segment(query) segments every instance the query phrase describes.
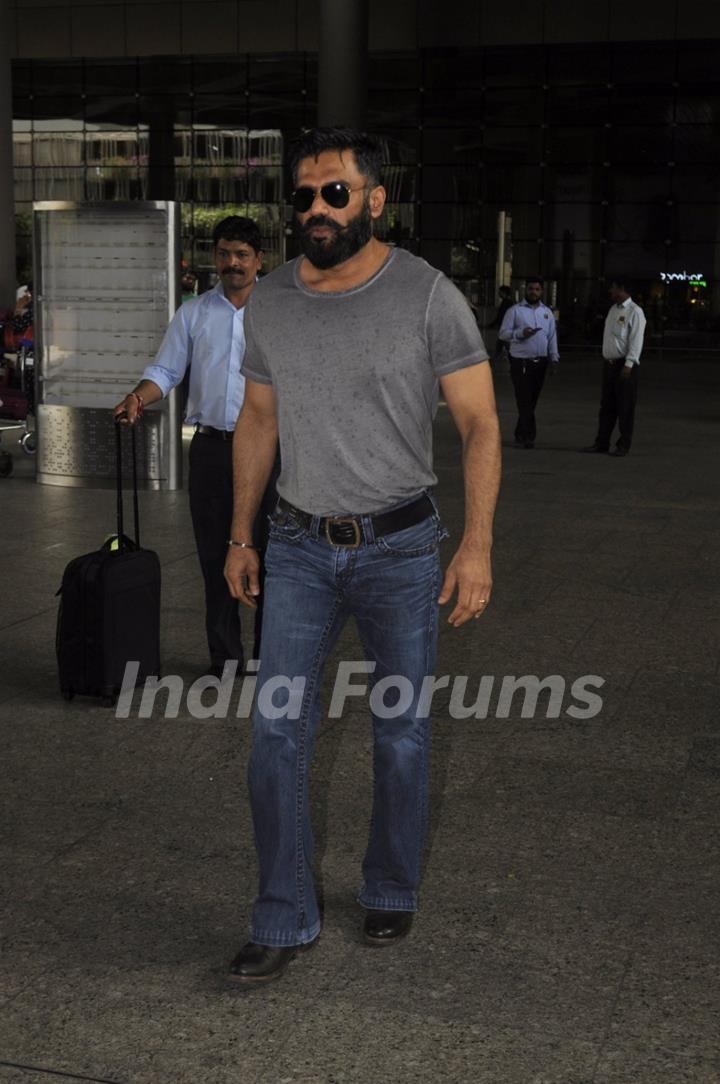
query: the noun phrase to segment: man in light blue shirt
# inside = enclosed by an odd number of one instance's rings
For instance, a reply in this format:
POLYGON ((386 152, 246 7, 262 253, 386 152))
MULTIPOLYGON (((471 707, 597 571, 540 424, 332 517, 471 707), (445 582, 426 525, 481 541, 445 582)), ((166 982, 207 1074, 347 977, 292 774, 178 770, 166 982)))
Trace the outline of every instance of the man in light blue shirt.
POLYGON ((544 281, 536 276, 525 280, 525 299, 508 310, 503 320, 498 337, 507 343, 509 348, 511 377, 514 387, 519 416, 514 435, 516 446, 528 449, 533 449, 536 436, 535 410, 544 382, 549 362, 556 364, 559 360, 555 320, 552 312, 542 301, 544 281))
MULTIPOLYGON (((115 409, 116 415, 124 412, 131 425, 146 406, 161 399, 181 383, 189 367, 189 392, 185 411, 186 421, 197 426, 190 448, 189 492, 191 515, 206 593, 206 627, 210 656, 210 674, 220 677, 227 660, 238 660, 238 672, 244 666, 238 603, 230 594, 223 575, 233 509, 232 466, 232 434, 244 398, 245 380, 241 371, 245 348, 244 317, 246 304, 263 263, 260 233, 255 223, 249 219, 233 215, 220 222, 214 230, 214 259, 219 282, 213 289, 181 305, 172 320, 153 363, 147 367, 139 384, 115 409)), ((258 518, 255 537, 247 542, 263 549, 262 525, 269 510, 264 503, 258 518)), ((261 616, 256 619, 255 652, 257 657, 261 616)), ((266 504, 273 504, 274 482, 271 478, 266 504)))

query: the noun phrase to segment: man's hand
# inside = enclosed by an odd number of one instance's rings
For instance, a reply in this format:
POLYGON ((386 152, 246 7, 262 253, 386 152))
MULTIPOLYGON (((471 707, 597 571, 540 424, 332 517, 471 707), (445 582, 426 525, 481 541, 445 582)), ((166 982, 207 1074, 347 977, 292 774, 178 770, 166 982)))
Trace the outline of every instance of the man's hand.
POLYGON ((630 378, 632 372, 633 366, 624 365, 621 371, 621 379, 626 380, 630 378))
POLYGON ((143 413, 144 403, 141 397, 134 392, 129 394, 118 404, 113 409, 113 414, 116 419, 119 417, 121 424, 134 424, 143 413))
POLYGON ((455 607, 448 618, 448 622, 455 627, 459 627, 471 618, 481 616, 489 602, 492 589, 491 565, 489 552, 483 549, 474 549, 462 544, 455 554, 446 572, 442 589, 438 600, 440 605, 446 603, 457 588, 457 599, 455 607))
POLYGON ((523 338, 527 339, 533 336, 539 329, 536 327, 527 327, 523 329, 523 338))
POLYGON ((255 549, 229 545, 224 570, 224 574, 231 595, 245 605, 253 609, 257 608, 257 597, 260 593, 259 575, 260 567, 260 559, 255 549))

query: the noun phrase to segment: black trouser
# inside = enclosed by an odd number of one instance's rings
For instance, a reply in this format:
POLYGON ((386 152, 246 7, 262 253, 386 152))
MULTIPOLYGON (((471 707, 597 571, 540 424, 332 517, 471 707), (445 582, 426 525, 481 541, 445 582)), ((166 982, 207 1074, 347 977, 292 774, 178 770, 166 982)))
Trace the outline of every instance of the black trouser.
MULTIPOLYGON (((206 628, 211 664, 222 666, 227 659, 238 659, 238 672, 244 664, 238 601, 231 596, 223 573, 230 535, 233 507, 232 441, 196 433, 191 442, 189 456, 189 492, 191 516, 199 558, 205 584, 206 610, 206 628)), ((262 555, 267 544, 268 518, 278 500, 275 487, 280 465, 276 461, 253 528, 253 541, 262 555)), ((263 595, 261 590, 255 615, 253 657, 259 658, 263 595)), ((261 589, 264 575, 261 564, 261 589)))
POLYGON ((519 415, 514 435, 517 442, 534 442, 536 435, 535 409, 544 383, 548 364, 548 358, 524 359, 510 356, 510 370, 519 415))
POLYGON ((622 375, 626 359, 605 360, 603 364, 601 402, 598 419, 598 430, 595 442, 598 447, 608 451, 612 433, 617 421, 619 429, 619 438, 616 446, 629 452, 632 441, 638 382, 638 366, 633 364, 628 377, 622 375))

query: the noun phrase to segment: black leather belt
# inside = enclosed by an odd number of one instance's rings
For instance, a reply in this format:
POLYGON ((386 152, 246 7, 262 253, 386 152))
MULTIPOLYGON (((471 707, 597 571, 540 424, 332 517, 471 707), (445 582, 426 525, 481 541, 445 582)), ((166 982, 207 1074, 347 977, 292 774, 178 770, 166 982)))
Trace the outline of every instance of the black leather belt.
MULTIPOLYGON (((357 515, 322 517, 319 522, 319 534, 323 535, 330 544, 357 548, 364 539, 362 524, 364 518, 370 518, 374 537, 378 537, 401 530, 421 522, 434 513, 433 503, 427 495, 423 494, 420 498, 399 508, 386 512, 367 516, 357 515)), ((277 506, 282 510, 288 512, 306 529, 310 528, 314 517, 309 513, 299 509, 280 497, 277 506)))
POLYGON ((233 439, 233 431, 229 431, 201 424, 196 424, 195 428, 195 432, 205 436, 214 437, 212 438, 228 441, 233 439))

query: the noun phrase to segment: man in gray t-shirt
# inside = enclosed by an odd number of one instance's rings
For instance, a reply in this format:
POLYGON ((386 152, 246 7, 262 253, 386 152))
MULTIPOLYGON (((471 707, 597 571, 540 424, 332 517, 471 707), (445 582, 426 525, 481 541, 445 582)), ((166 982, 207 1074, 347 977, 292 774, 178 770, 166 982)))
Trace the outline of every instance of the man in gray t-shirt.
POLYGON ((500 475, 499 433, 487 355, 470 308, 448 278, 422 260, 381 243, 372 234, 385 202, 378 145, 368 137, 349 129, 316 129, 304 135, 293 156, 295 225, 303 255, 275 271, 257 286, 246 311, 245 399, 234 437, 235 511, 225 574, 233 596, 254 607, 259 590, 257 556, 252 547, 250 528, 279 439, 282 467, 266 560, 262 653, 248 778, 261 877, 248 942, 229 968, 231 980, 249 985, 279 977, 300 947, 312 944, 321 929, 312 871, 312 833, 308 804, 308 780, 323 665, 347 618, 356 620, 370 681, 375 744, 373 810, 358 902, 366 910, 362 934, 369 945, 389 946, 408 933, 415 912, 426 817, 428 720, 421 692, 435 662, 439 606, 458 593, 448 620, 454 627, 481 615, 490 598, 492 522, 500 475), (432 424, 441 390, 462 437, 466 504, 465 531, 443 579, 437 552, 443 531, 429 490, 437 481, 432 468, 432 424), (288 700, 280 708, 267 691, 282 688, 288 700), (387 701, 375 694, 394 687, 387 701))

